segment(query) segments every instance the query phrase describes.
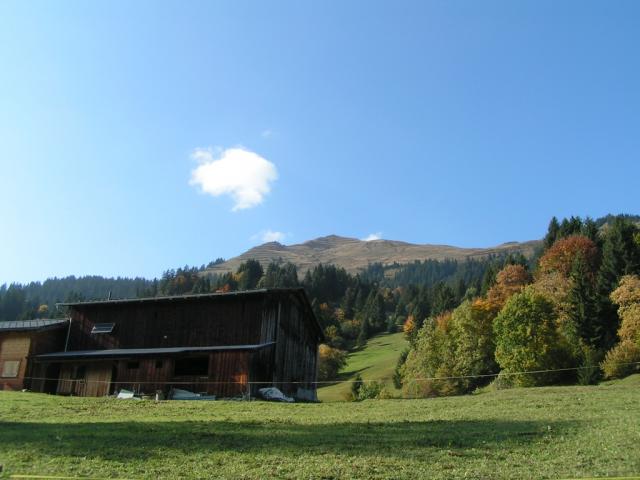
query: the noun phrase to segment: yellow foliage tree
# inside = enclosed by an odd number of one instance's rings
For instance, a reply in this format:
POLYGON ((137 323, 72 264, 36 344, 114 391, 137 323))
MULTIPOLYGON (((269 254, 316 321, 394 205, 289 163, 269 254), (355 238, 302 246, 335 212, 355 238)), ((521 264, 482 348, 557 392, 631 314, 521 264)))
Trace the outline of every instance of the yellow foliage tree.
POLYGON ((640 354, 640 277, 636 275, 626 275, 621 278, 618 288, 611 293, 611 300, 619 306, 618 312, 621 322, 618 333, 621 342, 608 352, 602 365, 606 378, 617 378, 626 376, 639 370, 640 354))

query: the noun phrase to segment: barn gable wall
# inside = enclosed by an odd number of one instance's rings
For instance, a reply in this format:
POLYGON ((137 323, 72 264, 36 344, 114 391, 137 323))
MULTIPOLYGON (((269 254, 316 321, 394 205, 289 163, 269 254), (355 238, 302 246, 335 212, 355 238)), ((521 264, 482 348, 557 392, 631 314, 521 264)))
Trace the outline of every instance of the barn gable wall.
POLYGON ((237 345, 257 344, 272 341, 273 327, 267 322, 263 322, 263 316, 267 320, 274 317, 274 313, 264 309, 264 299, 258 295, 241 301, 236 298, 208 300, 191 300, 185 301, 108 304, 90 305, 73 307, 71 311, 72 325, 68 350, 84 350, 126 348, 161 348, 165 347, 237 345), (114 323, 115 327, 112 333, 104 334, 91 334, 92 328, 97 323, 114 323))

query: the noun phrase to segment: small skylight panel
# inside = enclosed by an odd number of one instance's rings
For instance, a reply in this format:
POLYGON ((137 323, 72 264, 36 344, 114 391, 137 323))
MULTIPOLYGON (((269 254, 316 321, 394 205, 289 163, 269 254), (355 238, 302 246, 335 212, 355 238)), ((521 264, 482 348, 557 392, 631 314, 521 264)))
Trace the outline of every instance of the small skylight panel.
POLYGON ((112 333, 114 328, 114 323, 96 323, 93 327, 91 333, 94 334, 103 334, 112 333))

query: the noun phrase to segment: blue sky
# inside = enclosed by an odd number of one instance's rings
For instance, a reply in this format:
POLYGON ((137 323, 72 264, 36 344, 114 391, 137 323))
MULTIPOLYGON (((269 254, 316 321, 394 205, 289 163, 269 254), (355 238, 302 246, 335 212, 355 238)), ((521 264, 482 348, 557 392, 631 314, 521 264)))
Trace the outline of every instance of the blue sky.
POLYGON ((158 276, 163 269, 234 256, 268 238, 280 238, 288 245, 331 233, 361 238, 379 233, 383 238, 464 246, 489 246, 508 241, 541 238, 551 216, 639 213, 640 135, 640 3, 635 1, 590 1, 244 2, 1 2, 0 11, 0 282, 42 280, 53 275, 84 274, 158 276))

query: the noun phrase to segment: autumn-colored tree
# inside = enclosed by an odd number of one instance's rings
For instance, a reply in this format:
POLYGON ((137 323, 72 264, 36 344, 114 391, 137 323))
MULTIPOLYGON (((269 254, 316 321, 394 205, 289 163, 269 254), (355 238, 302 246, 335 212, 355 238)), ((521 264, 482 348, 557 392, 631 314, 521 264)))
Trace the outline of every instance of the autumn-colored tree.
POLYGON ((350 320, 348 319, 341 323, 340 322, 340 327, 342 335, 345 339, 351 340, 355 340, 359 334, 361 329, 361 321, 356 319, 350 320))
POLYGON ((506 265, 496 276, 495 284, 488 291, 486 299, 490 307, 497 313, 511 296, 519 292, 531 281, 531 277, 524 266, 517 264, 506 265))
POLYGON ((458 387, 454 382, 436 379, 454 375, 455 351, 453 337, 450 333, 451 321, 451 313, 447 312, 433 319, 426 320, 416 337, 414 348, 410 350, 405 363, 401 369, 403 389, 403 394, 408 398, 448 395, 458 392, 458 387))
POLYGON ((488 308, 486 302, 466 300, 451 313, 446 313, 427 321, 419 333, 413 349, 409 352, 405 365, 400 369, 403 376, 402 385, 406 396, 438 396, 467 393, 488 380, 483 375, 497 372, 497 366, 494 359, 494 348, 492 322, 494 315, 492 309, 488 308))
POLYGON ((557 240, 546 252, 539 261, 539 270, 541 274, 547 274, 553 272, 558 272, 567 278, 572 270, 575 260, 578 255, 582 256, 586 266, 586 270, 594 281, 598 266, 598 250, 596 245, 593 241, 586 237, 581 235, 573 235, 568 237, 557 240))
POLYGON ((326 327, 324 331, 325 336, 327 344, 333 347, 338 348, 343 348, 345 345, 345 343, 338 326, 334 325, 329 325, 331 326, 326 327))
POLYGON ((625 275, 620 280, 618 288, 613 291, 611 295, 611 300, 619 306, 618 312, 620 317, 624 319, 632 311, 640 304, 640 276, 636 275, 625 275))
POLYGON ((619 306, 618 312, 621 322, 618 332, 620 343, 613 347, 607 354, 602 366, 606 377, 611 378, 623 377, 639 370, 640 354, 640 277, 636 275, 625 275, 620 280, 619 286, 611 293, 611 300, 619 306))
POLYGON ((408 315, 403 325, 403 332, 406 339, 410 342, 415 336, 417 327, 415 319, 413 315, 408 315))
POLYGON ((338 371, 346 364, 346 352, 343 351, 325 344, 321 344, 319 347, 318 366, 318 379, 322 381, 334 379, 337 375, 338 371))
POLYGON ((618 305, 618 314, 621 320, 618 335, 621 341, 627 340, 632 342, 640 347, 640 277, 637 275, 626 275, 620 279, 620 286, 611 293, 611 300, 618 305))

